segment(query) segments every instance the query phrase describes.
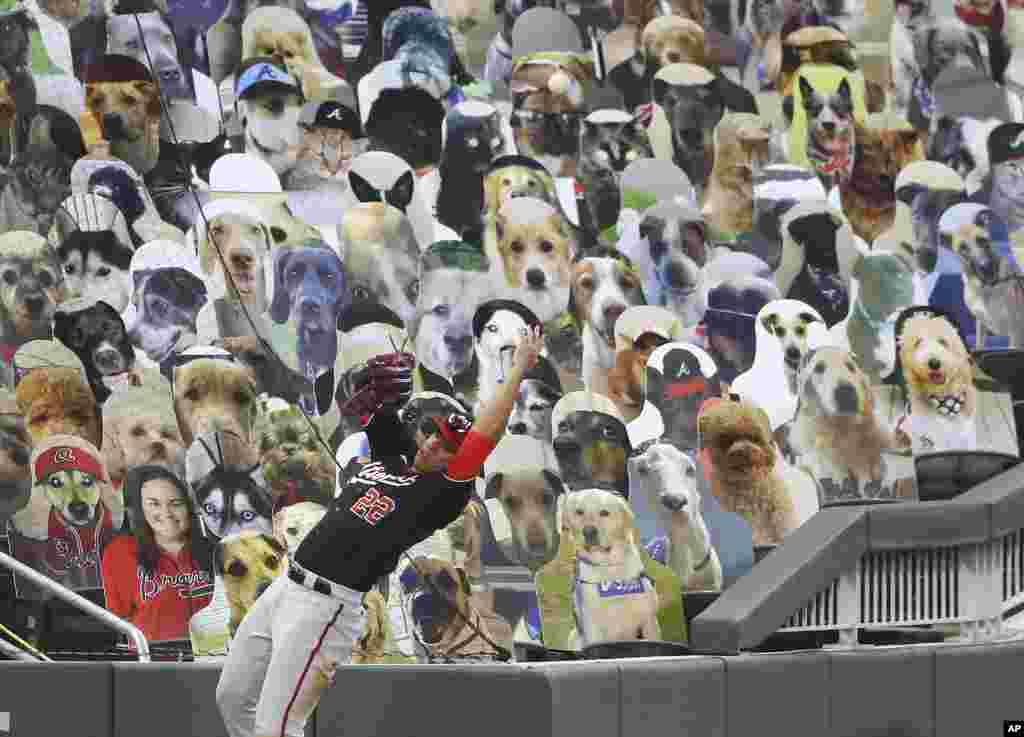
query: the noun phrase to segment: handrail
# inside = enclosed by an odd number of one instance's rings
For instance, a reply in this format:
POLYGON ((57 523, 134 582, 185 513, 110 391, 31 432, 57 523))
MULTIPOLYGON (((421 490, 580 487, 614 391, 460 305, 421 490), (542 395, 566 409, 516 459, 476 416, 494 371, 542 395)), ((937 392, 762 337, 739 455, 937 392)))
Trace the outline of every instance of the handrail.
POLYGON ((40 658, 7 641, 0 637, 0 654, 4 654, 16 660, 28 662, 36 662, 51 661, 51 659, 45 656, 40 658))
POLYGON ((6 567, 37 585, 49 591, 64 601, 111 628, 127 636, 135 645, 139 662, 151 662, 149 646, 145 635, 135 626, 35 570, 7 554, 0 552, 0 564, 6 567))

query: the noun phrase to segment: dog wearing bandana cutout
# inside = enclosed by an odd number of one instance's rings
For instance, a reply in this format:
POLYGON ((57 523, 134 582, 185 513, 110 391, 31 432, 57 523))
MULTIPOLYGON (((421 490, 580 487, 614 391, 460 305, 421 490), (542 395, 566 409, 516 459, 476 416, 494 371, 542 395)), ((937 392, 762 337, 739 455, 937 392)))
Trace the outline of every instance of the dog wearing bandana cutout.
POLYGON ((898 343, 899 359, 908 401, 908 411, 897 425, 897 435, 917 454, 950 451, 973 451, 977 449, 975 419, 978 403, 972 360, 956 329, 944 316, 925 314, 911 316, 904 326, 898 343))

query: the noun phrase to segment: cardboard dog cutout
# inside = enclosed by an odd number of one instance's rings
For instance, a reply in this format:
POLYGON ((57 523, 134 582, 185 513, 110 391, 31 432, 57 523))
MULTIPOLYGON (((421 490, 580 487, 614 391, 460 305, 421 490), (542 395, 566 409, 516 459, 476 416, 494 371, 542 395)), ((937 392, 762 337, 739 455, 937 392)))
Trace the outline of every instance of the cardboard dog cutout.
POLYGON ((582 391, 567 393, 554 407, 551 418, 554 453, 558 463, 559 475, 569 490, 598 487, 609 489, 620 495, 628 495, 626 461, 632 448, 625 423, 615 404, 603 395, 582 391))
POLYGON ((472 593, 471 600, 481 612, 492 612, 518 640, 541 642, 540 619, 533 575, 556 556, 560 543, 560 515, 566 489, 557 473, 557 463, 550 445, 535 438, 521 435, 505 435, 485 464, 483 482, 460 521, 448 528, 455 550, 468 577, 472 593))
POLYGON ((24 419, 19 410, 12 390, 5 388, 0 391, 0 435, 3 439, 4 448, 0 456, 0 522, 6 532, 9 518, 23 510, 30 501, 32 488, 31 469, 29 462, 31 453, 30 440, 26 432, 24 419))
POLYGON ((605 489, 592 488, 570 491, 565 500, 558 556, 540 570, 536 578, 544 645, 549 648, 578 650, 596 642, 640 639, 685 642, 687 636, 681 601, 680 578, 670 568, 657 562, 642 548, 629 502, 621 496, 605 489), (598 562, 594 552, 599 545, 603 551, 598 562))
POLYGON ((193 489, 197 508, 207 533, 218 539, 249 530, 267 534, 273 534, 273 497, 258 465, 252 463, 256 449, 231 432, 224 431, 204 433, 196 437, 186 454, 186 471, 187 481, 193 489))
MULTIPOLYGON (((106 545, 123 523, 124 508, 118 494, 112 494, 102 456, 97 448, 80 437, 68 435, 53 435, 34 448, 30 462, 34 497, 26 508, 12 519, 13 525, 9 527, 11 548, 14 557, 57 582, 75 591, 102 589, 101 556, 106 545), (27 529, 21 525, 36 507, 47 509, 41 528, 27 529)), ((43 590, 15 575, 15 591, 18 598, 37 599, 44 597, 43 590)))
POLYGON ((759 257, 774 271, 781 266, 784 240, 781 228, 783 219, 788 211, 804 201, 825 200, 827 193, 819 178, 810 168, 796 166, 789 164, 770 164, 754 175, 752 226, 749 236, 741 234, 734 247, 759 257))
POLYGON ((768 414, 773 431, 791 420, 796 410, 799 387, 796 381, 800 363, 810 350, 833 343, 826 324, 819 312, 809 305, 798 300, 783 299, 767 303, 758 313, 755 325, 756 351, 753 364, 749 371, 739 375, 731 385, 730 392, 758 405, 768 414))
POLYGON ((781 297, 773 281, 752 275, 739 274, 723 280, 708 288, 707 305, 703 322, 704 328, 705 348, 718 367, 721 381, 725 384, 731 384, 737 376, 749 370, 753 365, 756 353, 756 319, 758 312, 768 303, 781 297))
POLYGON ((836 345, 847 350, 874 386, 891 372, 895 359, 896 350, 892 334, 893 320, 898 313, 913 304, 914 296, 913 266, 905 259, 891 252, 864 253, 854 266, 853 275, 856 289, 851 289, 851 306, 847 317, 829 330, 836 345))
POLYGON ((71 169, 71 188, 74 195, 92 195, 100 197, 117 207, 126 222, 131 236, 130 245, 137 247, 148 241, 162 239, 184 242, 183 231, 171 223, 176 221, 172 218, 165 219, 157 201, 153 198, 144 178, 127 162, 116 159, 104 159, 82 158, 71 169))
POLYGON ((260 470, 273 497, 275 513, 283 507, 302 502, 311 502, 325 506, 334 498, 336 467, 333 460, 320 443, 316 433, 298 407, 275 397, 264 402, 254 425, 255 442, 260 453, 260 470))
POLYGON ((579 150, 579 139, 582 121, 586 114, 585 85, 592 79, 593 65, 589 57, 576 53, 550 51, 519 56, 515 59, 510 87, 513 104, 511 122, 518 154, 536 159, 556 177, 571 177, 575 175, 579 150))
POLYGON ((656 348, 647 359, 643 375, 643 388, 644 404, 640 415, 630 425, 629 431, 633 446, 638 447, 653 439, 673 445, 686 453, 694 453, 699 447, 697 420, 700 408, 706 400, 720 395, 722 390, 717 368, 709 354, 695 344, 674 340, 656 348))
POLYGON ((838 177, 848 176, 851 170, 855 143, 853 120, 862 124, 867 114, 865 101, 863 74, 853 74, 839 65, 805 63, 800 66, 793 84, 792 95, 792 118, 789 130, 788 152, 790 164, 812 168, 830 184, 838 177), (825 123, 835 126, 831 130, 825 123))
MULTIPOLYGON (((271 328, 271 344, 286 366, 304 379, 307 384, 316 386, 321 377, 333 371, 337 358, 337 326, 340 317, 352 303, 352 290, 338 252, 320 239, 310 239, 301 244, 284 248, 278 247, 273 252, 274 296, 269 309, 271 328)), ((308 415, 323 415, 330 411, 331 388, 335 382, 331 377, 322 392, 319 388, 315 394, 305 393, 297 402, 308 415)))
POLYGON ((788 428, 788 441, 793 451, 797 467, 811 473, 817 485, 821 505, 847 500, 866 499, 915 499, 914 470, 909 451, 893 432, 885 412, 880 412, 875 389, 848 352, 835 346, 826 346, 810 352, 804 358, 797 376, 799 400, 795 418, 788 428))
POLYGON ((144 355, 143 365, 157 366, 166 376, 171 369, 175 354, 197 342, 196 322, 199 311, 207 302, 207 289, 198 260, 176 243, 164 241, 153 241, 138 249, 132 259, 130 270, 133 287, 132 299, 124 314, 124 320, 132 342, 144 355))
POLYGON ((964 302, 978 323, 976 337, 978 347, 984 346, 985 333, 1007 337, 1011 349, 1024 347, 1024 328, 1019 324, 1022 314, 1021 267, 1011 246, 1009 233, 1004 221, 989 208, 975 203, 962 203, 949 208, 941 216, 938 225, 943 243, 959 260, 964 283, 964 302))
POLYGON ((417 382, 418 388, 450 394, 468 406, 473 406, 477 391, 477 373, 475 369, 473 318, 479 306, 496 295, 495 284, 489 272, 486 258, 480 248, 457 241, 437 241, 423 253, 420 270, 420 286, 415 319, 408 328, 419 363, 417 382))
POLYGON ((354 158, 349 171, 349 187, 354 203, 382 202, 397 208, 404 213, 412 225, 417 242, 423 249, 436 240, 437 224, 431 213, 432 204, 427 193, 420 191, 420 185, 409 163, 388 151, 369 151, 354 158))
POLYGON ((31 340, 49 338, 52 333, 51 320, 57 305, 65 299, 66 293, 62 269, 55 251, 43 237, 32 232, 15 230, 0 234, 0 274, 4 278, 0 290, 0 343, 3 347, 3 361, 8 364, 16 349, 31 340))
POLYGON ((815 308, 830 327, 844 318, 850 309, 849 289, 853 266, 861 252, 845 219, 822 201, 805 201, 788 211, 782 220, 780 229, 783 237, 782 258, 774 276, 780 292, 785 298, 803 301, 815 308))
POLYGON ((965 194, 963 178, 949 167, 933 161, 911 163, 902 170, 895 184, 897 203, 893 226, 874 242, 872 250, 898 251, 913 262, 915 267, 915 304, 927 304, 929 291, 924 281, 933 273, 959 273, 959 263, 952 253, 943 253, 938 225, 939 219, 946 209, 964 200, 965 194))
POLYGON ((100 300, 77 299, 63 302, 54 314, 54 337, 73 351, 82 362, 89 380, 90 387, 99 404, 105 403, 114 392, 133 383, 141 383, 141 379, 133 370, 136 362, 135 351, 120 315, 114 307, 100 300))
POLYGON ((1013 455, 1018 454, 1017 431, 1008 387, 979 369, 963 341, 960 330, 950 315, 935 307, 915 306, 901 312, 895 326, 897 352, 896 367, 888 381, 895 387, 890 418, 898 441, 916 455, 954 451, 991 451, 1013 455))
POLYGON ((646 370, 649 358, 656 349, 662 345, 681 340, 684 334, 682 322, 671 311, 655 306, 642 305, 629 308, 615 322, 615 365, 609 376, 609 396, 615 403, 623 418, 631 428, 645 406, 645 394, 646 370))

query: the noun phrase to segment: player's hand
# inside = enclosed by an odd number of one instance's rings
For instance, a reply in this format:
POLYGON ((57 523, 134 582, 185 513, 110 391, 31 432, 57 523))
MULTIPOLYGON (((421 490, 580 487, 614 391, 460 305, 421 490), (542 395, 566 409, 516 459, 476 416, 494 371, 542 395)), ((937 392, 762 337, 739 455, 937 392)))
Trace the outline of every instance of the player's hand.
POLYGON ((513 360, 513 368, 521 375, 536 366, 540 354, 544 347, 543 329, 538 326, 530 329, 525 335, 520 336, 516 339, 513 360))

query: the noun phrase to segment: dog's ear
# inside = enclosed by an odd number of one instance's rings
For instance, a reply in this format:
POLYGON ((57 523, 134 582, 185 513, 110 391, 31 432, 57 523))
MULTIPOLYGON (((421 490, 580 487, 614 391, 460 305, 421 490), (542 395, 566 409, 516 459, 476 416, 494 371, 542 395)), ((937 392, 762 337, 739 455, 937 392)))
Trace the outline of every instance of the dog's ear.
POLYGON ((655 104, 662 105, 665 98, 669 90, 670 85, 662 79, 655 78, 652 82, 652 97, 655 104))
POLYGON ((500 471, 493 474, 486 484, 484 498, 486 499, 497 498, 500 493, 500 491, 503 475, 500 471))
POLYGON ((348 174, 349 184, 352 191, 360 203, 378 202, 381 201, 381 196, 379 191, 357 172, 350 170, 348 174))
POLYGON ((225 571, 224 567, 225 561, 225 557, 223 547, 223 543, 218 541, 213 547, 212 558, 212 563, 214 574, 224 575, 225 571))
POLYGON ((764 328, 771 334, 774 334, 776 328, 778 323, 778 315, 775 313, 769 313, 762 318, 761 323, 764 328))
MULTIPOLYGON (((921 141, 922 132, 915 129, 901 129, 896 132, 897 139, 902 146, 906 148, 913 148, 917 143, 921 141)), ((943 124, 940 120, 940 126, 943 124)))
MULTIPOLYGON (((940 243, 955 254, 955 237, 954 233, 948 232, 940 232, 940 243)), ((55 335, 56 333, 56 325, 55 327, 55 335)))
POLYGON ((271 319, 275 322, 281 324, 287 322, 290 311, 290 297, 285 288, 284 274, 293 254, 286 252, 282 252, 279 257, 274 269, 274 295, 270 310, 271 319))
POLYGON ((852 105, 852 94, 848 79, 848 77, 843 77, 837 89, 836 93, 845 103, 852 105))
POLYGON ((812 313, 808 312, 802 312, 797 315, 797 319, 805 325, 822 322, 817 316, 812 313))
POLYGON ((804 106, 812 99, 815 94, 814 88, 809 84, 805 78, 801 76, 798 79, 801 96, 804 106))
POLYGON ((500 211, 499 211, 495 218, 495 231, 496 239, 499 243, 504 240, 505 230, 505 225, 504 218, 500 211))
POLYGON ((565 487, 560 477, 549 469, 542 469, 542 475, 549 487, 556 496, 561 495, 565 493, 565 487))
POLYGON ((407 170, 394 184, 386 196, 388 203, 405 213, 414 196, 415 188, 415 178, 412 170, 407 170))

